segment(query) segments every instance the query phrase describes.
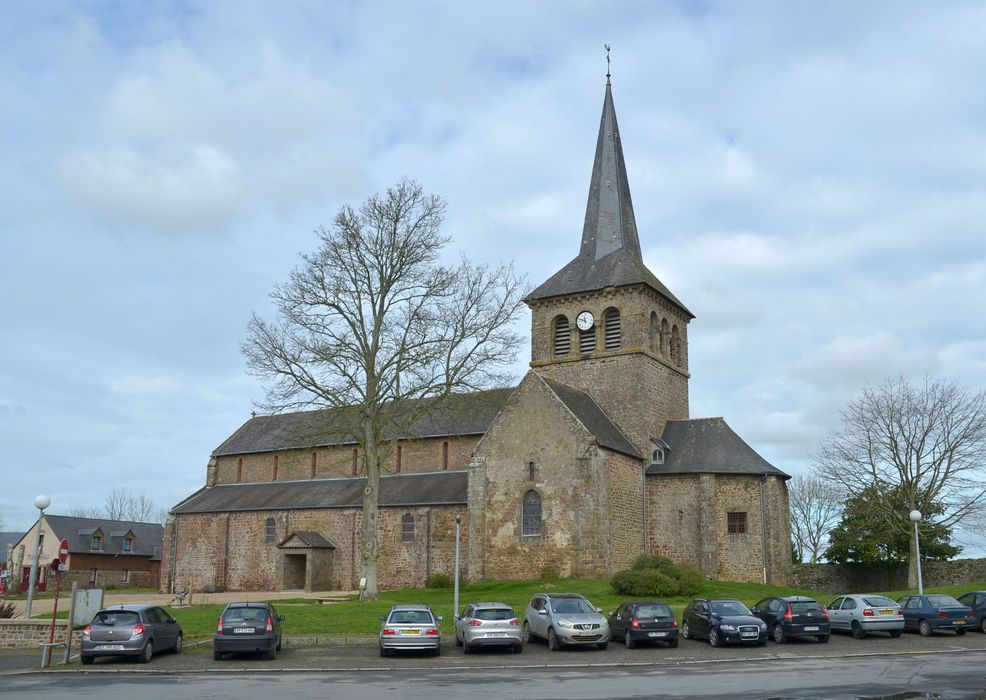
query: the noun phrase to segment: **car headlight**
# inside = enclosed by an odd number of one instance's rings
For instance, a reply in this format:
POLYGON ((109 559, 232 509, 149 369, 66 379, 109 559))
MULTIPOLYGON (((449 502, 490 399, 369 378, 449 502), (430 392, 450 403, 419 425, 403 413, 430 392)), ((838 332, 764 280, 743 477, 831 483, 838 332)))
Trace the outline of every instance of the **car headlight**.
POLYGON ((737 628, 733 625, 729 624, 722 624, 721 626, 720 624, 720 629, 727 632, 735 632, 737 628))
POLYGON ((760 627, 761 631, 766 631, 767 629, 767 624, 764 622, 760 622, 760 627))
POLYGON ((558 621, 557 624, 560 627, 566 629, 572 629, 574 628, 574 624, 569 622, 562 621, 558 621))

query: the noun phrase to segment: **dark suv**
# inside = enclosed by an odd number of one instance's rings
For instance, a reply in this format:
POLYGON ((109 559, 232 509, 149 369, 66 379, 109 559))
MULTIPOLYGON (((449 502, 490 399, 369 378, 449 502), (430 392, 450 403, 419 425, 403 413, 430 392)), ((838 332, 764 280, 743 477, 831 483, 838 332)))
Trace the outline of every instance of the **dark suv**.
POLYGON ((746 605, 736 599, 704 599, 696 598, 689 603, 683 615, 682 636, 687 639, 700 638, 707 638, 714 648, 727 643, 735 643, 765 645, 767 638, 767 627, 765 623, 752 615, 746 605))
POLYGON ((753 614, 766 623, 775 642, 781 644, 794 637, 815 637, 820 643, 828 643, 830 636, 830 622, 826 609, 816 601, 805 596, 771 596, 760 601, 752 609, 753 614))

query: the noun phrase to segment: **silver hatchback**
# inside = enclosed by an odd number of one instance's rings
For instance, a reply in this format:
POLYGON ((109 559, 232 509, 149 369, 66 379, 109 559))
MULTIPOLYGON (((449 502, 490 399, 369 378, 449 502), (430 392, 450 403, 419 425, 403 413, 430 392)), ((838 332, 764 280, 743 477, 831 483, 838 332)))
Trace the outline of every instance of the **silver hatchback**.
POLYGON ((150 605, 117 605, 97 612, 91 623, 84 628, 81 641, 80 660, 82 664, 91 664, 96 656, 132 656, 142 663, 148 663, 156 651, 167 650, 180 653, 182 649, 182 628, 175 619, 159 607, 150 605))
POLYGON ((461 616, 457 616, 455 622, 456 644, 462 647, 464 653, 468 654, 480 647, 508 647, 515 653, 522 652, 522 640, 520 623, 513 609, 507 604, 493 602, 489 603, 474 603, 467 605, 461 616))
POLYGON ((872 632, 887 632, 893 637, 900 637, 904 629, 905 621, 901 607, 895 601, 883 596, 871 594, 854 594, 837 598, 826 607, 832 629, 850 632, 856 639, 862 639, 872 632))
POLYGON ((436 656, 440 655, 441 635, 438 622, 443 620, 442 616, 435 616, 429 607, 420 605, 398 605, 393 607, 389 613, 380 618, 383 623, 379 637, 380 656, 384 657, 395 651, 427 651, 436 656))

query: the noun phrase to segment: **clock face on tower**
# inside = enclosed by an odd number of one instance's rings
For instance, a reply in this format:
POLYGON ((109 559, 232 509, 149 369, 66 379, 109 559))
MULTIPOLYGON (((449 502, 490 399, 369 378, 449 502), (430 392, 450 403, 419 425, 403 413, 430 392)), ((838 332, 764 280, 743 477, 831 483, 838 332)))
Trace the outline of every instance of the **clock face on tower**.
POLYGON ((577 317, 576 324, 579 330, 586 331, 593 327, 594 322, 594 318, 592 313, 588 311, 582 311, 577 317))

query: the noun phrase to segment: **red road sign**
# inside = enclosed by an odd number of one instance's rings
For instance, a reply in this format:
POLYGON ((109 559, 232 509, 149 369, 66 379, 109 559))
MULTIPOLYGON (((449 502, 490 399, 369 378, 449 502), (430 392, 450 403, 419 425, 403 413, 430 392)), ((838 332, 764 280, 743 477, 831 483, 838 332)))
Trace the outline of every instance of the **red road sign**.
POLYGON ((69 551, 69 544, 67 539, 63 539, 60 543, 58 556, 59 562, 63 564, 66 562, 69 551))

